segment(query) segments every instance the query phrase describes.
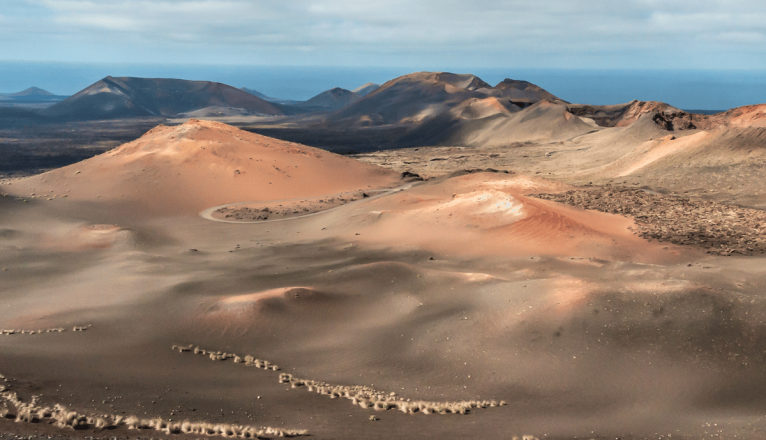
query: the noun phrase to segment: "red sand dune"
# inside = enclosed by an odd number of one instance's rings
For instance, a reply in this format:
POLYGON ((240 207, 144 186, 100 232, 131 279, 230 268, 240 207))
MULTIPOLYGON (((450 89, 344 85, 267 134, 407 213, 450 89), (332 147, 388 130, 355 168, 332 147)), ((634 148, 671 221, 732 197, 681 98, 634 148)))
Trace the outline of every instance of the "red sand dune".
POLYGON ((577 256, 626 261, 653 262, 676 261, 685 251, 641 239, 632 233, 633 220, 624 217, 592 211, 585 211, 525 196, 542 192, 556 192, 568 189, 568 185, 537 178, 476 173, 427 184, 371 202, 366 210, 336 224, 342 230, 360 233, 359 240, 381 243, 391 242, 408 243, 450 255, 559 256, 577 256))
POLYGON ((397 173, 314 148, 257 135, 217 122, 192 120, 175 127, 158 126, 137 140, 106 153, 76 164, 22 180, 12 186, 17 195, 25 195, 24 186, 31 192, 76 200, 131 202, 140 209, 159 214, 191 215, 209 207, 227 203, 262 200, 275 200, 326 195, 395 185, 400 180, 397 173))
POLYGON ((328 296, 309 287, 282 287, 258 292, 222 296, 202 304, 198 312, 196 322, 203 323, 211 329, 227 329, 242 332, 255 328, 262 329, 268 327, 273 320, 281 315, 290 314, 295 308, 314 307, 319 303, 327 302, 328 296))

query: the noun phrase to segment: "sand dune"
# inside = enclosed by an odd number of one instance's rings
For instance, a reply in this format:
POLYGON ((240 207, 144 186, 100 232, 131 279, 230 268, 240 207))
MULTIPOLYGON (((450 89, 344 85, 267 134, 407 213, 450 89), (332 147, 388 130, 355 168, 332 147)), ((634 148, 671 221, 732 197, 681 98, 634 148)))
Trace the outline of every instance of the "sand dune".
POLYGON ((157 127, 137 140, 83 162, 20 181, 11 189, 17 194, 26 196, 33 193, 56 199, 56 203, 69 203, 73 201, 100 201, 109 205, 133 206, 133 210, 156 213, 196 215, 202 209, 227 203, 327 195, 396 185, 399 181, 398 174, 323 151, 242 131, 221 123, 191 120, 185 124, 175 127, 157 127))
POLYGON ((249 313, 244 319, 251 319, 255 317, 251 313, 257 313, 258 309, 267 308, 272 309, 270 313, 283 308, 290 302, 300 301, 302 302, 322 299, 324 295, 312 289, 304 287, 286 287, 248 294, 229 296, 221 299, 205 309, 207 314, 238 314, 249 313))
POLYGON ((215 332, 221 330, 240 334, 250 331, 264 331, 274 324, 275 320, 287 321, 297 319, 320 306, 326 306, 328 302, 332 302, 332 297, 308 287, 283 287, 259 292, 234 295, 230 295, 214 299, 201 305, 196 322, 203 323, 215 332))
POLYGON ((683 199, 662 194, 698 186, 705 193, 729 186, 733 195, 762 195, 766 137, 762 105, 707 116, 690 114, 661 103, 639 102, 589 109, 545 96, 546 91, 528 83, 507 80, 494 88, 474 76, 424 73, 399 78, 330 117, 355 109, 335 127, 389 124, 442 146, 380 152, 367 156, 387 169, 305 146, 249 133, 220 123, 192 120, 175 127, 161 126, 103 155, 34 177, 4 181, 0 201, 0 343, 2 351, 0 431, 21 435, 139 437, 182 434, 254 437, 259 426, 272 426, 271 437, 287 427, 319 439, 427 438, 754 438, 761 432, 766 344, 763 256, 709 254, 684 237, 700 237, 706 222, 717 238, 736 241, 739 230, 725 230, 726 225, 748 225, 750 238, 764 229, 743 210, 731 205, 685 209, 683 199), (248 209, 279 211, 269 223, 222 223, 199 216, 201 210, 243 201, 248 209), (59 404, 67 404, 66 426, 86 429, 73 434, 47 423, 15 423, 37 418, 48 423, 59 404), (660 231, 641 239, 631 213, 653 216, 660 231), (429 180, 402 180, 402 171, 422 173, 429 180), (690 212, 709 216, 686 222, 690 212))
POLYGON ((131 246, 134 238, 132 232, 116 225, 93 224, 91 225, 80 225, 70 229, 65 225, 58 230, 49 230, 47 234, 41 239, 41 246, 50 250, 63 251, 93 250, 102 249, 107 249, 117 245, 131 246))
POLYGON ((428 183, 397 194, 368 203, 369 207, 347 219, 340 220, 332 226, 341 230, 359 232, 357 240, 382 244, 391 240, 429 248, 451 255, 510 255, 519 256, 542 255, 557 256, 572 255, 600 259, 649 262, 673 261, 679 259, 683 253, 679 248, 669 250, 636 237, 630 229, 632 222, 624 218, 592 211, 585 212, 551 203, 529 198, 527 194, 561 191, 568 188, 549 181, 522 176, 507 177, 483 173, 476 173, 428 183))

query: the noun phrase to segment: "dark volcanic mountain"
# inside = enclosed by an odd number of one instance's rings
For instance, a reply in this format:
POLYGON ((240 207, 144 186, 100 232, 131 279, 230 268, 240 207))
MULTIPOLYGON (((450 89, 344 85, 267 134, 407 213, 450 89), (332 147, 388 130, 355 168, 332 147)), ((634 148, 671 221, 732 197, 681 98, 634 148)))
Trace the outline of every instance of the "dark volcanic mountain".
POLYGON ((241 90, 265 100, 271 102, 284 113, 289 115, 302 114, 314 112, 324 112, 337 110, 346 107, 362 98, 354 92, 340 88, 334 88, 321 93, 306 101, 298 101, 286 100, 270 97, 252 89, 242 88, 241 90))
POLYGON ((35 87, 31 87, 20 92, 7 94, 0 94, 0 106, 5 107, 9 107, 24 108, 38 110, 48 107, 58 102, 65 100, 68 96, 55 95, 45 90, 35 87))
POLYGON ((343 108, 361 99, 361 97, 355 93, 346 89, 336 87, 330 90, 323 92, 300 104, 301 106, 309 108, 318 108, 330 110, 335 110, 343 108))
POLYGON ((514 81, 508 79, 493 87, 474 75, 439 72, 419 72, 397 78, 386 83, 372 93, 330 116, 327 122, 343 125, 362 125, 415 124, 438 117, 461 118, 484 118, 500 113, 507 115, 542 100, 562 101, 543 89, 525 81, 514 81))
POLYGON ((255 90, 244 87, 243 87, 239 90, 242 90, 261 99, 272 102, 277 101, 280 99, 276 98, 270 97, 262 93, 255 90))
POLYGON ((15 93, 6 95, 7 96, 16 98, 21 97, 50 97, 57 96, 52 93, 42 89, 35 87, 31 87, 27 89, 20 92, 15 93))
POLYGON ((248 93, 266 101, 278 104, 292 105, 294 104, 301 103, 298 101, 273 97, 266 95, 258 91, 243 86, 240 90, 242 90, 248 93))
POLYGON ((366 96, 371 93, 380 88, 380 85, 373 83, 367 83, 353 90, 353 92, 362 97, 366 96))
POLYGON ((499 98, 506 98, 518 105, 522 103, 526 105, 530 105, 543 99, 554 100, 558 99, 552 94, 538 86, 529 82, 509 79, 505 79, 493 88, 489 90, 479 90, 499 98))
POLYGON ((101 80, 63 101, 45 110, 43 114, 49 117, 71 120, 111 119, 129 117, 168 117, 212 107, 224 107, 240 109, 249 114, 274 115, 283 115, 283 111, 275 105, 242 90, 223 84, 214 82, 171 79, 151 79, 127 77, 115 78, 110 76, 101 80))

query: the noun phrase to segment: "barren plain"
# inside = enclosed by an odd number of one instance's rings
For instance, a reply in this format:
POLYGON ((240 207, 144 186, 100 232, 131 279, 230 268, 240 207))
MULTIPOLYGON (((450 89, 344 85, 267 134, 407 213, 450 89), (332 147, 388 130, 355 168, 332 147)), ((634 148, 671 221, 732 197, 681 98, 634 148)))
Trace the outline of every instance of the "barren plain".
MULTIPOLYGON (((467 76, 455 76, 442 90, 468 99, 441 109, 452 115, 450 135, 434 145, 345 156, 244 130, 216 121, 185 120, 179 125, 154 127, 139 138, 86 160, 39 174, 2 180, 0 203, 0 432, 13 435, 83 438, 168 438, 308 436, 319 439, 437 438, 637 439, 760 438, 765 430, 766 289, 763 105, 705 118, 643 103, 628 103, 618 109, 585 109, 543 97, 535 103, 520 99, 542 93, 527 82, 507 106, 476 100, 473 90, 490 90, 493 100, 507 92, 467 76)), ((381 118, 356 118, 353 108, 365 108, 397 84, 387 84, 331 117, 381 122, 381 128, 358 128, 361 138, 375 130, 399 130, 381 118)), ((316 126, 296 122, 294 136, 309 136, 316 126)), ((252 121, 229 121, 258 132, 252 121)), ((432 124, 445 125, 425 117, 417 130, 432 124)))

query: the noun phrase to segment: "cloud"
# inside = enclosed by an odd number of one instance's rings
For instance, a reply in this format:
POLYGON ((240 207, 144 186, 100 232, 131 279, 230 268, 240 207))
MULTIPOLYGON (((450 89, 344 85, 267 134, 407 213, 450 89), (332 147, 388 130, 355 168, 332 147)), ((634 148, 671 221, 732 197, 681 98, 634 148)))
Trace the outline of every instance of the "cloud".
POLYGON ((726 42, 738 44, 763 44, 766 40, 766 34, 759 32, 722 32, 720 35, 720 40, 726 42))
MULTIPOLYGON (((751 67, 755 56, 766 55, 763 40, 766 30, 766 5, 761 1, 699 0, 693 4, 678 0, 646 0, 573 2, 569 0, 475 0, 469 3, 462 0, 380 0, 373 2, 342 0, 186 0, 4 0, 11 4, 3 9, 18 37, 9 53, 22 53, 37 45, 55 53, 77 52, 80 57, 95 47, 116 49, 109 52, 130 61, 189 57, 192 52, 199 58, 213 62, 241 63, 243 55, 267 63, 296 61, 323 64, 331 62, 402 64, 417 60, 432 64, 457 61, 502 65, 510 63, 555 67, 636 67, 664 63, 656 67, 714 67, 721 64, 717 57, 724 52, 729 63, 741 54, 741 65, 751 67)), ((762 57, 757 67, 766 67, 766 57, 762 57)))
POLYGON ((54 21, 60 25, 77 27, 81 29, 86 29, 90 28, 107 31, 131 31, 142 27, 133 18, 117 16, 112 14, 100 14, 82 13, 84 14, 59 16, 54 21))

